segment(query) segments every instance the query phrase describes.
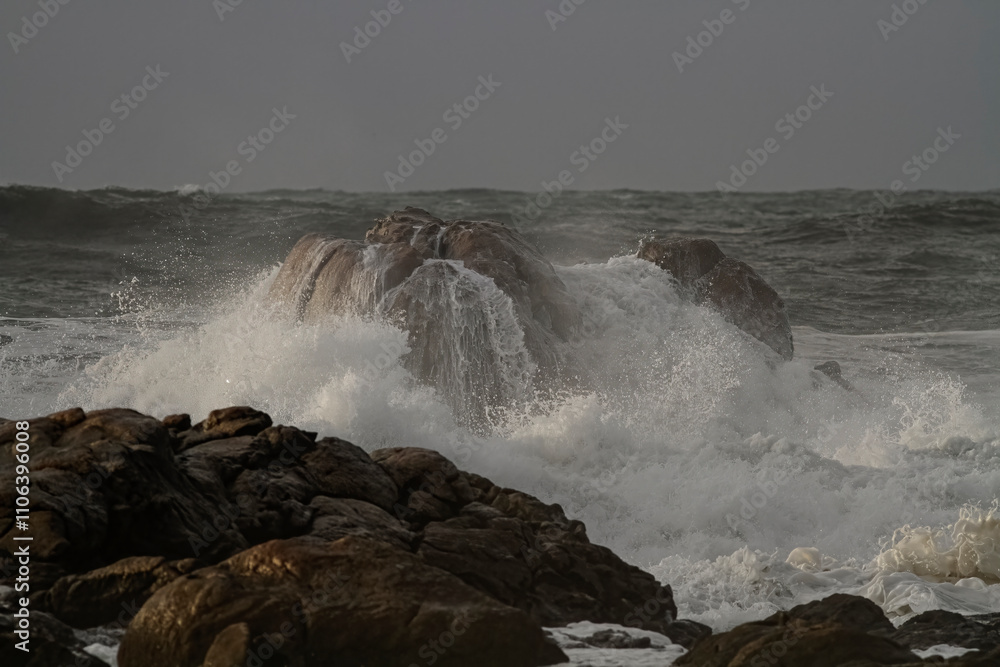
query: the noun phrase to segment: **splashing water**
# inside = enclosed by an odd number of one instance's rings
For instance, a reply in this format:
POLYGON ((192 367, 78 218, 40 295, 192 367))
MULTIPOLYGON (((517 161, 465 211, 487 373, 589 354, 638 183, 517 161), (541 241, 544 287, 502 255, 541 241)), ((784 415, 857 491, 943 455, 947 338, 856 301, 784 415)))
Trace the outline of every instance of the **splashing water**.
MULTIPOLYGON (((673 586, 681 615, 721 629, 839 591, 866 595, 899 619, 932 607, 966 612, 999 611, 996 500, 1000 483, 997 411, 954 374, 915 364, 911 339, 885 334, 850 336, 796 326, 796 360, 776 365, 760 346, 711 311, 689 304, 655 266, 628 256, 556 269, 585 317, 580 332, 557 352, 566 359, 564 383, 541 392, 508 300, 495 286, 458 266, 435 268, 419 298, 463 335, 452 341, 412 332, 413 323, 376 316, 344 315, 300 325, 273 313, 264 299, 277 270, 268 269, 206 307, 148 301, 129 276, 116 281, 115 289, 130 306, 118 318, 0 319, 0 331, 16 340, 0 347, 0 392, 3 416, 42 414, 80 404, 88 409, 123 405, 159 416, 186 411, 196 420, 225 405, 250 404, 281 422, 350 440, 369 450, 387 446, 421 446, 439 450, 462 467, 555 503, 586 524, 590 537, 673 586), (491 381, 489 428, 473 432, 464 417, 477 385, 477 355, 491 355, 506 372, 491 381), (452 359, 432 386, 419 380, 411 363, 428 345, 452 359), (838 359, 855 390, 848 392, 811 370, 817 362, 838 359)), ((920 360, 966 348, 995 349, 996 332, 937 332, 922 337, 920 360)))

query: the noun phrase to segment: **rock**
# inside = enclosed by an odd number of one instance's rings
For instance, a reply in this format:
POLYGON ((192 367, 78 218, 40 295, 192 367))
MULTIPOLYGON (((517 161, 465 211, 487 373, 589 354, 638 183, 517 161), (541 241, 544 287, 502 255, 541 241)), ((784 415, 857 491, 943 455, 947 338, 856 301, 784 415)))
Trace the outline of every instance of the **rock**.
MULTIPOLYGON (((126 557, 143 554, 156 554, 172 560, 193 556, 189 540, 219 515, 219 506, 226 502, 220 485, 214 494, 200 490, 178 467, 173 454, 174 441, 168 430, 155 419, 127 409, 91 411, 79 422, 80 412, 70 411, 31 421, 33 474, 32 483, 33 582, 43 589, 65 574, 104 566, 126 557)), ((13 553, 13 487, 0 485, 0 556, 13 553)), ((211 559, 225 557, 247 546, 242 536, 233 531, 225 531, 203 555, 211 559)), ((14 432, 0 426, 0 474, 9 475, 14 432)))
POLYGON ((787 614, 789 619, 806 625, 829 623, 867 632, 882 631, 891 631, 894 627, 880 607, 869 599, 858 596, 843 594, 835 594, 825 598, 793 607, 787 614))
POLYGON ((273 283, 268 300, 305 321, 318 322, 335 313, 379 314, 401 318, 411 337, 404 362, 416 376, 438 388, 450 400, 459 420, 474 425, 486 422, 489 411, 511 406, 529 394, 532 382, 555 379, 564 361, 559 345, 581 323, 577 307, 550 263, 514 230, 499 223, 487 221, 442 221, 424 210, 408 207, 376 222, 361 243, 309 233, 291 251, 273 283))
POLYGON ((717 264, 726 257, 713 241, 706 239, 683 237, 663 240, 654 239, 643 242, 637 256, 651 262, 670 273, 683 287, 691 289, 695 286, 696 281, 707 273, 717 264))
POLYGON ((212 411, 206 419, 183 433, 179 434, 182 442, 177 450, 181 451, 208 441, 241 436, 251 436, 256 435, 272 425, 270 416, 247 406, 235 406, 228 408, 212 411))
POLYGON ((935 645, 942 644, 986 651, 994 651, 1000 649, 1000 613, 967 616, 945 610, 932 610, 920 614, 909 620, 897 629, 890 626, 883 632, 879 633, 911 649, 925 649, 935 645))
POLYGON ((436 665, 519 666, 549 664, 567 659, 547 642, 542 631, 526 614, 489 598, 451 575, 430 566, 412 554, 379 542, 348 536, 332 543, 305 537, 271 542, 252 548, 224 562, 175 581, 154 594, 128 628, 117 657, 121 667, 195 667, 202 664, 210 650, 214 661, 236 657, 242 647, 255 644, 281 656, 281 663, 303 666, 380 664, 388 667, 424 663, 432 656, 436 665))
POLYGON ((352 499, 331 498, 324 496, 317 496, 311 503, 313 521, 308 535, 332 541, 351 535, 378 540, 405 550, 413 550, 417 535, 406 528, 405 524, 377 506, 370 503, 352 499))
POLYGON ((791 360, 793 353, 792 335, 783 300, 750 266, 738 260, 727 258, 719 262, 707 273, 698 280, 697 289, 703 299, 714 306, 726 319, 750 335, 764 343, 786 360, 791 360))
POLYGON ((12 610, 0 608, 0 663, 6 667, 45 667, 83 665, 92 665, 93 659, 83 651, 83 643, 75 637, 72 629, 49 614, 39 611, 30 611, 30 634, 26 653, 15 646, 24 639, 15 634, 17 622, 12 610))
POLYGON ((172 431, 184 431, 190 429, 192 426, 190 415, 186 414, 174 414, 164 417, 162 421, 165 427, 172 431))
POLYGON ((838 362, 831 360, 815 366, 814 370, 821 373, 835 382, 843 388, 853 392, 853 386, 843 377, 841 368, 838 362))
POLYGON ((82 574, 63 577, 35 600, 43 610, 49 611, 62 621, 76 628, 87 628, 114 623, 124 628, 146 600, 157 590, 179 576, 192 572, 199 564, 194 558, 171 562, 159 556, 137 556, 123 559, 111 565, 82 574))
POLYGON ((797 606, 787 612, 780 612, 762 621, 743 624, 727 632, 703 638, 686 654, 675 662, 676 666, 693 665, 700 667, 748 667, 764 664, 780 667, 797 667, 803 665, 814 667, 838 667, 844 665, 902 665, 920 663, 919 658, 908 649, 896 642, 868 631, 884 631, 893 628, 879 607, 869 600, 854 596, 838 594, 819 601, 797 606))
POLYGON ((777 293, 746 263, 725 256, 715 243, 707 239, 684 237, 664 240, 653 239, 643 242, 637 256, 654 263, 672 275, 682 287, 691 293, 696 302, 708 305, 719 311, 726 320, 768 346, 786 360, 791 360, 793 353, 792 335, 784 303, 777 293))
POLYGON ((208 650, 202 667, 238 667, 247 663, 248 658, 252 645, 252 638, 249 626, 245 623, 235 623, 228 626, 217 635, 208 650))
MULTIPOLYGON (((218 410, 197 426, 182 431, 130 410, 68 411, 30 422, 39 449, 34 476, 32 601, 78 628, 107 622, 127 626, 138 608, 171 586, 184 587, 201 576, 193 569, 252 552, 251 545, 280 540, 369 545, 375 557, 390 548, 483 595, 510 613, 520 614, 535 627, 587 620, 631 625, 660 632, 687 646, 706 629, 700 625, 677 620, 671 591, 647 573, 623 562, 607 549, 589 543, 582 522, 569 520, 559 507, 461 470, 438 452, 416 448, 391 448, 368 454, 351 443, 284 426, 266 426, 271 418, 247 407, 218 410)), ((224 663, 240 650, 279 653, 273 627, 250 621, 274 607, 251 596, 246 607, 232 607, 196 650, 224 663)), ((240 574, 240 586, 267 588, 271 575, 267 569, 240 574)), ((10 490, 0 487, 7 500, 0 508, 2 541, 11 538, 10 490)), ((0 425, 0 449, 9 457, 14 436, 8 425, 0 425)), ((0 541, 0 554, 9 565, 13 543, 0 541)), ((0 573, 9 582, 13 568, 0 573)), ((182 427, 183 416, 170 422, 182 427)), ((0 458, 8 469, 13 460, 0 458)))

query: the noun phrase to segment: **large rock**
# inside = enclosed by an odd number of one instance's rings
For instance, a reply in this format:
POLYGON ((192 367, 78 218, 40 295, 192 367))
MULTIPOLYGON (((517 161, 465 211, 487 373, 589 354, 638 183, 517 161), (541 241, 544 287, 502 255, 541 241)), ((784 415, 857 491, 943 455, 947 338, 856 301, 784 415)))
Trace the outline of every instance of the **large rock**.
POLYGON ((777 667, 837 667, 849 665, 917 665, 922 661, 907 648, 879 633, 891 632, 893 627, 876 604, 867 599, 849 595, 837 594, 822 600, 794 607, 789 612, 780 612, 761 621, 743 624, 729 631, 699 640, 691 650, 674 663, 679 667, 690 665, 700 667, 755 667, 762 664, 777 667))
MULTIPOLYGON (((490 599, 510 618, 527 618, 535 627, 585 621, 617 623, 660 632, 687 646, 708 628, 677 620, 670 587, 660 585, 650 574, 623 562, 608 549, 589 543, 583 523, 568 519, 560 507, 460 470, 437 451, 415 448, 390 448, 369 454, 349 442, 274 424, 267 415, 239 406, 216 411, 194 426, 186 415, 171 415, 167 424, 130 410, 60 413, 31 421, 32 447, 37 447, 33 513, 32 604, 79 628, 111 623, 126 627, 139 607, 180 583, 216 577, 215 563, 244 554, 251 546, 285 540, 293 551, 346 540, 353 553, 369 548, 375 561, 391 551, 417 561, 490 599)), ((224 661, 238 647, 259 648, 263 636, 255 614, 279 613, 275 606, 243 607, 209 597, 199 601, 207 617, 222 616, 227 624, 206 630, 208 638, 186 640, 196 660, 224 661)), ((12 582, 13 525, 10 490, 0 489, 8 498, 0 508, 0 585, 12 582)), ((11 475, 12 424, 0 423, 0 475, 11 475)), ((254 570, 241 570, 237 579, 247 590, 272 590, 268 572, 260 569, 261 582, 252 582, 254 570)), ((146 625, 143 642, 174 641, 172 634, 150 640, 157 626, 146 625)), ((386 624, 381 631, 392 637, 406 630, 386 624)))
POLYGON ((380 314, 401 317, 410 335, 410 350, 405 359, 414 374, 442 390, 463 422, 475 424, 488 420, 489 411, 509 407, 528 394, 533 380, 555 377, 563 361, 558 343, 567 339, 580 320, 577 306, 549 262, 514 230, 499 223, 487 221, 444 221, 423 210, 409 207, 378 221, 367 233, 364 243, 314 234, 305 235, 293 248, 271 286, 270 299, 306 322, 315 322, 336 313, 380 314))
POLYGON ((783 300, 749 265, 738 260, 726 257, 714 242, 707 239, 685 237, 662 240, 655 239, 644 241, 638 253, 638 257, 654 263, 672 275, 682 287, 692 295, 696 302, 703 303, 719 311, 725 319, 765 344, 787 361, 793 357, 792 335, 783 300))
POLYGON ((278 664, 323 667, 327 665, 402 667, 431 660, 442 667, 471 665, 525 667, 566 661, 557 647, 546 644, 542 630, 525 613, 498 602, 412 554, 382 543, 349 536, 332 543, 310 538, 270 542, 248 550, 224 562, 173 582, 153 596, 129 627, 118 654, 120 667, 199 667, 211 650, 213 664, 245 664, 251 655, 278 664))
POLYGON ((942 610, 932 610, 920 614, 909 620, 897 629, 891 627, 880 633, 912 649, 926 649, 932 646, 941 644, 979 650, 984 652, 1000 650, 1000 613, 967 616, 953 612, 942 610))

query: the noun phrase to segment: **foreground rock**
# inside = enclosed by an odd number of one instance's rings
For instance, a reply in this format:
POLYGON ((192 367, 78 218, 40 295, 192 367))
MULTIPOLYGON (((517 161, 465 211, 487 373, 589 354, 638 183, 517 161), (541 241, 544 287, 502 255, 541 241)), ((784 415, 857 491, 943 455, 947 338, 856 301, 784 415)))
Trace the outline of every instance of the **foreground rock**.
POLYGON ((747 263, 725 256, 715 243, 707 239, 685 238, 650 240, 643 243, 637 257, 654 263, 672 275, 684 289, 690 293, 696 301, 714 307, 730 322, 769 347, 787 361, 793 357, 792 335, 783 300, 747 263))
POLYGON ((563 661, 562 652, 545 642, 542 629, 523 612, 500 603, 413 554, 377 541, 349 536, 333 542, 308 537, 268 542, 243 552, 215 566, 174 581, 147 602, 129 628, 119 652, 119 664, 152 667, 196 667, 209 655, 211 664, 225 665, 244 664, 249 654, 273 664, 405 666, 433 659, 437 665, 538 665, 563 661))
POLYGON ((719 667, 755 667, 762 664, 780 667, 821 667, 893 665, 914 667, 929 664, 945 664, 957 667, 983 667, 1000 664, 1000 646, 990 641, 986 629, 978 633, 940 631, 921 639, 918 632, 908 632, 905 625, 897 631, 877 605, 866 598, 837 594, 819 601, 801 605, 756 622, 743 624, 727 632, 701 639, 690 651, 674 663, 678 666, 719 667), (964 635, 966 642, 974 635, 985 650, 973 652, 944 663, 934 657, 924 662, 911 650, 941 644, 967 646, 961 642, 964 635))
MULTIPOLYGON (((437 664, 460 664, 470 654, 497 655, 511 665, 546 664, 560 659, 559 652, 543 642, 540 627, 586 621, 631 625, 660 633, 688 646, 708 628, 678 620, 670 589, 587 539, 584 524, 567 518, 560 507, 460 470, 437 451, 397 447, 368 454, 351 443, 272 423, 268 415, 243 406, 215 411, 199 425, 178 414, 161 421, 130 410, 68 411, 30 420, 32 463, 32 607, 79 629, 113 622, 128 627, 121 653, 121 667, 146 664, 162 653, 162 664, 229 664, 235 654, 272 651, 294 665, 389 664, 386 652, 417 652, 447 630, 454 634, 452 658, 441 654, 437 664), (330 588, 328 598, 312 600, 307 593, 330 588), (167 618, 188 619, 179 627, 161 621, 167 618)), ((13 488, 0 485, 0 586, 13 581, 13 488)), ((0 475, 13 475, 14 423, 0 421, 0 475)), ((410 656, 403 664, 424 661, 410 656)))

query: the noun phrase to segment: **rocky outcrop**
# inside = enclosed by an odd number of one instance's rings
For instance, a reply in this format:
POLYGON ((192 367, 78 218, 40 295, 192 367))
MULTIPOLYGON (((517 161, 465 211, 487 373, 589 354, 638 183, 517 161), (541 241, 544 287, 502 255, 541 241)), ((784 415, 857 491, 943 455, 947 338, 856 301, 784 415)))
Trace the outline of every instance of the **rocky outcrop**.
MULTIPOLYGON (((336 314, 379 315, 391 318, 408 332, 408 350, 399 350, 403 363, 417 378, 437 388, 460 422, 484 432, 506 411, 518 409, 538 391, 558 391, 578 381, 580 369, 572 367, 570 349, 585 325, 578 305, 550 263, 514 229, 493 221, 442 220, 421 209, 408 207, 374 223, 361 242, 312 233, 301 238, 288 255, 270 288, 269 300, 278 311, 312 324, 336 314)), ((792 355, 792 336, 782 300, 748 265, 725 256, 712 240, 689 238, 646 241, 638 255, 671 273, 692 298, 719 311, 729 321, 789 360, 792 355)))
POLYGON ((986 653, 1000 651, 1000 613, 965 616, 957 613, 941 610, 933 610, 919 614, 896 629, 876 633, 886 636, 913 650, 920 650, 943 644, 977 650, 986 653))
POLYGON ((695 301, 713 307, 728 321, 771 348, 784 359, 791 360, 793 353, 792 335, 783 300, 748 264, 725 256, 715 243, 707 239, 685 238, 644 241, 638 253, 638 257, 654 263, 672 275, 683 289, 691 295, 695 301))
POLYGON ((122 667, 197 667, 210 654, 210 662, 222 665, 245 664, 247 655, 257 655, 276 664, 361 666, 372 664, 404 667, 431 659, 440 666, 461 665, 511 666, 551 664, 566 659, 557 648, 546 643, 541 628, 521 611, 496 601, 414 554, 375 540, 348 537, 331 542, 311 537, 274 541, 251 548, 215 566, 177 580, 160 591, 143 607, 125 635, 118 657, 122 667))
MULTIPOLYGON (((689 644, 708 628, 678 620, 670 589, 587 539, 584 524, 567 518, 561 508, 457 468, 437 451, 395 447, 368 453, 348 442, 272 423, 270 417, 246 406, 215 411, 196 425, 185 415, 172 415, 163 422, 131 410, 68 411, 30 420, 33 496, 32 608, 78 628, 113 623, 128 627, 121 653, 121 667, 152 664, 150 656, 164 654, 163 664, 232 664, 233 655, 270 651, 298 665, 326 664, 337 655, 346 664, 396 664, 384 656, 421 650, 445 631, 455 634, 451 656, 439 655, 439 664, 459 664, 478 650, 507 657, 495 664, 545 664, 560 657, 542 638, 540 628, 587 620, 638 626, 689 644), (329 599, 310 600, 307 595, 345 572, 357 573, 351 584, 330 591, 329 599), (161 622, 165 618, 187 619, 178 626, 161 622), (448 630, 468 621, 468 631, 448 630)), ((13 488, 0 486, 0 585, 12 582, 13 488)), ((11 475, 14 423, 0 421, 0 475, 11 475)))
POLYGON ((444 221, 423 210, 409 207, 375 223, 362 242, 309 233, 291 251, 273 283, 269 297, 278 307, 307 322, 318 322, 334 313, 381 314, 401 319, 410 336, 405 362, 415 375, 441 389, 461 421, 473 425, 485 421, 489 411, 509 407, 523 398, 534 380, 555 376, 563 361, 557 342, 565 341, 580 319, 575 303, 550 264, 514 230, 494 221, 444 221))
POLYGON ((987 631, 969 634, 969 628, 951 618, 951 633, 944 624, 939 631, 920 638, 919 626, 925 627, 939 619, 937 611, 923 620, 911 619, 915 632, 906 630, 907 624, 896 630, 877 605, 866 598, 841 594, 836 594, 822 600, 800 605, 757 622, 743 624, 729 631, 701 639, 690 651, 674 663, 679 667, 687 665, 702 667, 752 667, 763 664, 778 667, 822 667, 892 665, 912 667, 935 663, 934 658, 924 662, 911 650, 939 644, 964 646, 962 638, 976 637, 978 651, 947 661, 948 666, 975 667, 1000 664, 1000 648, 995 641, 989 641, 987 631))

